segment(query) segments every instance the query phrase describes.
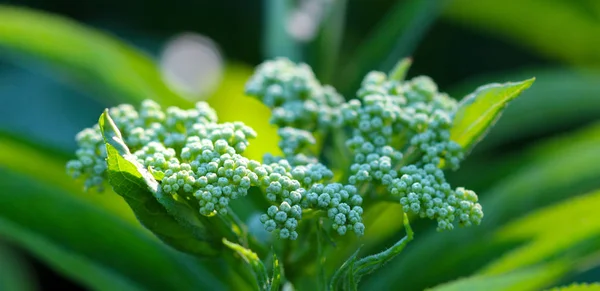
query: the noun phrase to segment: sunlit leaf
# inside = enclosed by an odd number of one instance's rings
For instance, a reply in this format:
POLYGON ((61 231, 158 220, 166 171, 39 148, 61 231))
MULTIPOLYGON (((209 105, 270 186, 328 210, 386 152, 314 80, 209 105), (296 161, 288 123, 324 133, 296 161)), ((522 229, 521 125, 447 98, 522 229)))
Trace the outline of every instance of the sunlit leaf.
POLYGON ((10 136, 0 134, 0 168, 2 168, 31 177, 35 177, 36 181, 50 185, 61 191, 66 195, 70 195, 99 206, 112 214, 133 225, 139 225, 133 214, 125 202, 117 195, 110 191, 104 194, 92 193, 85 193, 81 182, 74 180, 66 174, 65 165, 67 159, 52 151, 21 141, 15 139, 10 136))
POLYGON ((226 246, 237 253, 244 261, 249 264, 254 274, 257 281, 258 286, 261 291, 266 290, 270 290, 270 281, 265 267, 261 260, 258 258, 257 254, 250 250, 245 248, 238 244, 231 242, 224 238, 223 237, 222 243, 226 246))
POLYGON ((587 240, 600 237, 600 219, 597 215, 598 205, 600 205, 600 190, 583 196, 573 198, 568 200, 534 212, 521 219, 512 222, 500 230, 496 239, 501 241, 528 240, 525 244, 505 254, 500 258, 490 263, 481 270, 480 274, 499 274, 527 266, 559 256, 587 240))
POLYGON ((436 291, 451 291, 474 290, 498 291, 509 290, 532 291, 539 290, 555 280, 557 276, 561 275, 565 271, 565 266, 561 264, 550 264, 497 275, 479 275, 460 279, 447 283, 438 286, 427 290, 436 291))
POLYGON ((480 87, 474 92, 467 96, 461 101, 455 114, 452 127, 450 131, 451 135, 451 139, 459 144, 468 152, 484 137, 500 116, 503 110, 508 104, 512 100, 518 96, 522 92, 533 84, 535 78, 520 82, 500 84, 490 84, 480 87))
POLYGON ((281 269, 282 267, 274 251, 273 254, 273 262, 272 271, 273 273, 271 279, 271 290, 277 291, 278 290, 281 282, 281 269))
POLYGON ((520 46, 526 47, 541 53, 545 56, 555 58, 570 63, 586 67, 600 64, 600 44, 595 37, 600 34, 600 25, 596 18, 588 14, 592 9, 581 7, 581 1, 548 1, 526 0, 488 0, 484 1, 454 0, 444 12, 444 16, 452 21, 466 26, 470 29, 476 29, 487 34, 495 34, 503 37, 520 46))
POLYGON ((596 70, 571 70, 559 68, 541 69, 543 68, 509 73, 485 75, 474 77, 448 91, 457 96, 467 93, 476 85, 496 80, 501 82, 526 78, 530 76, 536 76, 535 85, 525 91, 508 106, 490 132, 477 146, 473 153, 478 152, 503 144, 516 142, 520 140, 571 128, 576 125, 596 119, 600 114, 600 86, 595 85, 600 82, 600 72, 596 70))
POLYGON ((107 34, 92 28, 86 27, 72 20, 59 16, 31 9, 0 5, 0 48, 7 48, 9 52, 31 56, 54 65, 58 69, 67 72, 69 77, 85 84, 98 86, 106 90, 109 94, 102 95, 115 101, 124 102, 138 103, 145 99, 153 99, 164 105, 181 105, 190 103, 172 92, 164 83, 157 68, 151 59, 145 54, 107 34))

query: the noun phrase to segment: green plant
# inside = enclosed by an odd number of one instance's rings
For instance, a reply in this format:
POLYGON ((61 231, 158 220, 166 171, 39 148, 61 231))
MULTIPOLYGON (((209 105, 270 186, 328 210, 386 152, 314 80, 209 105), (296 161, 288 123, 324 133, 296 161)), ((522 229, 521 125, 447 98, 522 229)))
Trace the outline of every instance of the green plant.
POLYGON ((362 276, 371 273, 399 254, 413 237, 407 214, 437 220, 438 231, 453 230, 455 222, 462 226, 479 225, 484 215, 475 192, 459 187, 454 189, 446 182, 443 169, 458 169, 460 161, 485 134, 507 104, 533 83, 534 79, 516 83, 494 84, 481 87, 460 103, 439 92, 435 82, 423 76, 404 81, 411 60, 402 60, 390 74, 373 71, 365 77, 355 99, 346 102, 332 87, 320 84, 306 64, 295 64, 285 58, 262 63, 246 84, 246 93, 258 99, 272 110, 271 123, 279 127, 281 155, 265 154, 262 163, 242 156, 251 138, 257 137, 254 130, 240 122, 218 123, 216 112, 205 102, 198 102, 193 110, 169 107, 164 111, 155 101, 145 100, 137 112, 131 105, 120 105, 104 112, 96 126, 84 130, 77 135, 77 159, 67 162, 67 171, 75 178, 84 177, 86 189, 95 188, 102 192, 107 179, 115 192, 125 199, 141 222, 164 242, 181 251, 201 257, 215 256, 224 253, 223 245, 236 252, 250 264, 259 290, 277 289, 281 281, 294 286, 310 276, 312 268, 318 268, 318 279, 302 283, 303 288, 356 289, 362 276), (361 218, 364 210, 381 201, 400 202, 407 236, 383 252, 359 259, 356 251, 335 273, 319 265, 337 249, 328 241, 352 231, 358 237, 369 234, 361 218), (253 215, 245 220, 238 217, 236 209, 229 204, 246 196, 250 193, 252 200, 269 205, 260 211, 246 203, 239 207, 253 215), (274 237, 257 238, 261 232, 251 220, 257 216, 267 232, 274 232, 274 237), (272 279, 257 253, 273 259, 272 279), (286 239, 301 242, 297 244, 285 243, 286 239))
MULTIPOLYGON (((1 255, 0 289, 29 291, 37 287, 22 283, 32 279, 19 254, 10 252, 15 245, 77 283, 94 290, 240 290, 275 287, 302 289, 351 288, 360 280, 360 289, 443 290, 540 290, 553 287, 557 290, 594 290, 597 286, 599 231, 595 212, 600 184, 600 165, 597 161, 600 126, 582 124, 597 117, 598 92, 593 39, 593 1, 554 1, 542 7, 532 1, 490 1, 475 5, 469 1, 421 1, 399 1, 353 53, 353 45, 341 45, 346 1, 333 1, 315 41, 307 43, 294 42, 282 29, 285 13, 276 9, 292 9, 291 1, 270 1, 268 56, 286 55, 310 63, 322 83, 332 83, 348 100, 353 98, 359 78, 371 70, 390 71, 394 61, 410 54, 438 14, 459 24, 477 24, 472 30, 485 29, 487 36, 495 33, 548 58, 556 57, 577 68, 545 68, 478 76, 459 87, 443 85, 457 98, 481 84, 496 80, 502 82, 537 77, 536 84, 513 101, 513 95, 498 95, 503 87, 484 87, 471 97, 470 110, 454 116, 452 139, 470 153, 458 171, 450 171, 451 162, 439 160, 449 183, 475 189, 485 215, 479 227, 438 232, 439 222, 435 224, 410 213, 406 217, 399 197, 385 196, 388 191, 381 180, 356 189, 358 193, 368 193, 361 203, 364 235, 358 237, 346 226, 346 236, 340 234, 324 210, 306 209, 296 228, 297 240, 283 239, 276 218, 274 235, 267 233, 259 218, 274 204, 266 199, 264 187, 251 186, 246 197, 230 200, 225 212, 208 217, 201 214, 199 202, 161 194, 164 176, 154 168, 131 166, 138 163, 117 140, 111 139, 112 158, 102 183, 124 181, 104 188, 104 194, 83 193, 84 184, 74 183, 64 172, 64 163, 73 158, 70 146, 55 147, 31 133, 0 130, 0 239, 8 245, 1 255), (471 151, 472 147, 495 121, 497 113, 509 100, 511 104, 486 138, 471 151), (570 40, 567 51, 556 46, 556 37, 570 40), (518 152, 508 152, 501 146, 518 141, 518 152), (575 33, 556 34, 553 25, 575 33), (541 140, 540 133, 561 135, 541 140), (580 64, 593 66, 581 71, 580 64), (251 268, 239 263, 245 259, 251 268), (391 259, 405 248, 401 256, 391 259)), ((61 79, 87 92, 106 108, 125 102, 137 106, 193 108, 194 104, 166 87, 152 58, 104 33, 54 15, 0 5, 0 43, 2 60, 29 65, 33 59, 61 79)), ((348 140, 360 141, 350 129, 361 124, 338 125, 339 120, 315 119, 311 105, 296 102, 270 109, 256 101, 273 102, 255 85, 248 88, 256 98, 242 96, 244 83, 259 76, 243 65, 228 65, 221 89, 206 102, 218 113, 219 123, 242 121, 258 133, 237 161, 262 160, 264 152, 273 154, 268 159, 298 160, 295 150, 281 151, 276 142, 282 140, 284 149, 294 148, 291 137, 301 144, 307 162, 316 157, 334 176, 328 183, 351 181, 349 176, 364 177, 364 172, 350 171, 355 158, 344 143, 348 140), (277 138, 277 127, 268 125, 270 110, 281 127, 294 126, 280 132, 285 139, 277 138), (298 113, 294 119, 286 120, 287 113, 298 113)), ((86 110, 91 119, 71 119, 78 105, 48 107, 38 116, 30 105, 16 110, 49 136, 67 141, 79 128, 91 124, 100 109, 86 110), (47 126, 62 115, 69 121, 61 126, 47 126), (60 133, 69 126, 73 127, 66 137, 60 133)), ((0 79, 0 89, 9 102, 25 96, 22 83, 12 87, 13 78, 0 79)), ((447 68, 460 74, 462 63, 452 65, 417 54, 417 64, 434 63, 434 68, 447 68)), ((335 107, 320 105, 317 116, 336 116, 335 107)), ((56 103, 58 93, 41 91, 38 99, 56 103)), ((139 147, 128 144, 129 132, 116 126, 130 151, 139 147)), ((118 136, 115 127, 105 126, 105 135, 118 136)), ((277 207, 286 198, 273 189, 277 207)), ((89 136, 100 140, 99 149, 107 148, 98 132, 89 136)), ((424 78, 400 82, 428 84, 424 78)), ((297 71, 296 65, 287 63, 290 71, 297 71)), ((389 75, 401 78, 404 70, 389 75)), ((437 77, 445 70, 430 72, 437 77)), ((324 167, 313 172, 328 173, 324 167)), ((100 122, 109 125, 107 115, 100 122)), ((396 145, 405 137, 397 136, 396 145)))

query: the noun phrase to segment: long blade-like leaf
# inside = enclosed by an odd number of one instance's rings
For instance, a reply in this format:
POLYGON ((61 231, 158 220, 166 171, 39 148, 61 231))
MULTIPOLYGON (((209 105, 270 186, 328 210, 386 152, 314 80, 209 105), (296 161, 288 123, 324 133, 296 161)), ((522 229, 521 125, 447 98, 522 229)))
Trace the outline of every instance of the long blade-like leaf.
POLYGON ((68 195, 53 187, 19 174, 2 169, 0 174, 3 192, 0 196, 0 234, 8 239, 13 240, 61 272, 66 274, 91 288, 101 290, 181 290, 201 290, 205 288, 211 289, 224 287, 208 271, 200 269, 197 263, 149 236, 147 232, 126 222, 107 212, 103 209, 75 196, 68 195))
POLYGON ((600 43, 597 38, 600 33, 600 26, 596 17, 591 11, 600 12, 598 1, 549 1, 527 0, 489 0, 483 1, 461 0, 454 0, 443 13, 446 18, 469 28, 500 36, 511 41, 517 45, 532 49, 546 56, 584 67, 596 66, 600 65, 600 43))
MULTIPOLYGON (((489 264, 481 270, 480 274, 498 274, 551 259, 572 249, 588 240, 600 237, 600 219, 597 215, 598 205, 600 205, 600 190, 592 193, 571 199, 542 209, 530 214, 523 218, 512 222, 500 230, 496 239, 502 241, 508 241, 522 239, 531 240, 522 246, 514 249, 489 264)), ((584 244, 580 253, 585 255, 586 251, 584 244)), ((582 255, 574 255, 572 250, 570 256, 580 257, 582 255)), ((593 246, 591 250, 596 251, 598 246, 593 246)))
POLYGON ((499 291, 508 290, 534 291, 547 286, 551 282, 555 281, 557 276, 561 275, 567 267, 563 264, 549 264, 541 266, 517 271, 505 274, 492 276, 491 275, 485 276, 482 275, 464 278, 444 284, 428 290, 435 291, 451 291, 474 290, 499 291))
POLYGON ((114 101, 127 102, 136 104, 145 99, 153 99, 164 105, 181 105, 190 103, 171 91, 162 80, 159 70, 150 58, 141 52, 106 34, 94 29, 86 27, 63 17, 29 9, 0 5, 0 48, 6 48, 11 52, 22 53, 50 63, 55 66, 68 72, 70 77, 87 84, 99 85, 110 93, 105 96, 112 97, 114 101))

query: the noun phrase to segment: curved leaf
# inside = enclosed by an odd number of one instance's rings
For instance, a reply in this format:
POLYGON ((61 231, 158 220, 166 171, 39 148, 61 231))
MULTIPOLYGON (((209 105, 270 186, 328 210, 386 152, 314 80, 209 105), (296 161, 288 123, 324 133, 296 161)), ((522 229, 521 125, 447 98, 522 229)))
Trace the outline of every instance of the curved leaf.
POLYGON ((341 267, 337 269, 330 281, 329 290, 336 290, 340 287, 340 283, 345 283, 344 288, 349 288, 352 290, 356 290, 362 277, 371 273, 379 269, 402 252, 408 243, 413 240, 414 236, 407 214, 403 212, 403 223, 407 234, 393 245, 376 254, 370 255, 360 259, 357 259, 358 250, 343 263, 341 267))
POLYGON ((69 195, 46 184, 0 168, 3 190, 0 196, 0 234, 8 239, 13 240, 61 272, 66 274, 91 288, 101 290, 186 290, 219 289, 224 287, 207 269, 203 269, 197 262, 154 239, 145 231, 78 197, 69 195))
POLYGON ((521 46, 530 48, 544 55, 583 67, 596 66, 600 65, 600 42, 596 39, 600 32, 600 25, 598 25, 598 18, 592 13, 599 13, 598 1, 588 1, 591 6, 581 3, 586 1, 550 1, 526 0, 488 0, 484 1, 454 0, 444 12, 444 16, 452 21, 486 33, 499 35, 521 46))
POLYGON ((96 205, 115 216, 132 225, 138 226, 139 224, 135 217, 125 202, 118 196, 111 192, 99 195, 95 193, 84 193, 82 182, 74 180, 67 175, 65 171, 65 165, 68 160, 55 153, 39 147, 20 141, 14 139, 0 133, 0 168, 2 168, 31 177, 35 177, 36 181, 50 185, 59 190, 65 195, 70 195, 88 201, 88 203, 96 205))
POLYGON ((404 227, 406 232, 406 236, 401 239, 396 243, 390 247, 379 253, 365 257, 355 262, 354 266, 354 270, 353 277, 356 277, 356 282, 360 281, 361 277, 370 273, 380 268, 385 264, 389 262, 401 252, 405 248, 408 243, 413 240, 414 234, 410 225, 408 217, 406 213, 404 213, 403 220, 404 227))
POLYGON ((261 291, 266 291, 271 289, 271 283, 265 267, 261 260, 259 258, 257 254, 250 250, 238 244, 229 241, 224 237, 222 241, 225 246, 226 246, 237 253, 245 262, 249 264, 251 268, 256 279, 257 285, 261 291))
POLYGON ((485 276, 481 275, 469 277, 440 285, 434 288, 427 289, 433 291, 451 291, 474 290, 499 291, 508 290, 532 291, 539 290, 555 280, 557 276, 561 275, 565 271, 565 266, 561 264, 552 264, 516 271, 509 273, 494 276, 490 275, 485 276))
POLYGON ((512 250, 497 260, 493 261, 481 270, 480 274, 499 274, 550 259, 568 251, 587 240, 600 237, 600 219, 597 215, 598 205, 600 205, 600 190, 592 193, 565 201, 539 210, 511 223, 499 230, 496 240, 505 241, 524 239, 531 240, 524 245, 512 250))
POLYGON ((498 84, 490 84, 480 87, 474 92, 467 96, 461 101, 455 114, 452 127, 450 131, 451 139, 459 144, 468 152, 484 137, 500 116, 503 109, 507 106, 509 102, 515 98, 522 92, 533 84, 535 77, 521 82, 498 84))
POLYGON ((50 63, 60 69, 66 70, 72 78, 94 85, 100 85, 107 88, 110 94, 106 94, 115 101, 137 104, 145 99, 152 99, 164 105, 178 105, 191 103, 172 92, 163 82, 159 71, 151 59, 141 52, 100 31, 86 27, 66 18, 44 12, 23 8, 0 5, 0 48, 7 48, 9 52, 22 53, 50 63))
POLYGON ((353 266, 358 258, 358 254, 361 248, 358 248, 339 268, 335 271, 330 280, 329 291, 337 290, 340 288, 344 278, 353 272, 353 266))

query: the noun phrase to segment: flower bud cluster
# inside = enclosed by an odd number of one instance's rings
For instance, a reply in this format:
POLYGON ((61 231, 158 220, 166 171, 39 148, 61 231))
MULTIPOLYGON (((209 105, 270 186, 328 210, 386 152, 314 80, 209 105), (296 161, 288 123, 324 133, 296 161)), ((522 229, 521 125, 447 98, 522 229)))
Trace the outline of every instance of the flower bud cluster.
MULTIPOLYGON (((137 154, 138 160, 147 166, 156 164, 157 169, 164 169, 178 160, 174 151, 181 148, 189 135, 195 135, 194 126, 198 124, 215 123, 217 119, 215 111, 205 102, 197 102, 195 109, 183 110, 176 107, 168 107, 165 113, 158 104, 151 100, 144 100, 138 112, 132 105, 124 104, 109 109, 109 114, 119 129, 130 151, 137 154)), ((87 189, 95 187, 102 191, 106 177, 106 150, 99 126, 97 124, 90 128, 85 129, 76 135, 76 141, 79 148, 76 152, 77 159, 67 162, 67 172, 74 178, 82 177, 86 179, 85 184, 87 189)))
POLYGON ((388 188, 392 195, 400 197, 400 203, 403 207, 404 212, 416 214, 423 218, 425 217, 437 220, 438 224, 438 230, 449 230, 453 229, 453 222, 458 218, 459 225, 468 226, 473 224, 478 225, 483 217, 483 213, 476 194, 472 191, 461 188, 453 189, 445 180, 443 172, 433 164, 426 164, 423 168, 419 168, 413 165, 406 166, 401 169, 402 176, 394 179, 388 188))
POLYGON ((332 228, 337 231, 340 235, 344 235, 348 231, 352 231, 359 236, 363 236, 365 227, 361 217, 363 210, 361 206, 362 202, 362 198, 355 187, 351 185, 343 185, 339 183, 333 183, 324 185, 319 183, 312 186, 305 196, 303 203, 305 208, 321 209, 327 212, 327 216, 333 221, 332 228))
POLYGON ((85 182, 84 186, 86 191, 92 188, 97 188, 98 191, 102 191, 104 187, 105 174, 107 167, 105 159, 106 155, 106 148, 103 142, 103 138, 99 131, 99 126, 85 129, 76 135, 76 140, 79 147, 76 151, 76 159, 69 161, 66 165, 67 173, 74 178, 85 177, 85 182))
POLYGON ((411 212, 426 217, 438 220, 438 230, 453 229, 453 222, 457 219, 461 225, 479 224, 483 215, 475 193, 461 188, 452 190, 446 180, 440 166, 444 165, 456 170, 464 157, 463 150, 458 144, 450 140, 450 131, 453 115, 457 105, 455 100, 437 91, 437 86, 430 78, 422 76, 408 81, 391 80, 382 72, 371 72, 366 76, 358 93, 359 98, 343 104, 339 123, 352 129, 352 135, 345 144, 353 155, 353 162, 350 168, 349 183, 355 185, 373 183, 385 186, 392 195, 399 197, 405 212, 411 212))
MULTIPOLYGON (((346 190, 338 191, 330 207, 302 202, 312 185, 328 181, 333 178, 333 173, 313 156, 305 155, 306 148, 316 142, 310 132, 289 127, 279 130, 284 138, 280 144, 286 157, 268 157, 263 164, 250 160, 242 155, 252 137, 256 136, 254 130, 240 122, 218 123, 214 111, 204 102, 197 103, 194 109, 184 110, 171 106, 164 111, 153 101, 144 101, 139 112, 129 105, 122 105, 108 110, 131 151, 141 165, 157 173, 161 173, 160 188, 163 192, 190 201, 197 201, 199 214, 207 216, 228 214, 230 201, 246 196, 251 187, 260 187, 271 205, 260 218, 266 230, 272 232, 284 239, 295 239, 299 236, 296 230, 302 216, 302 210, 312 208, 328 210, 333 207, 339 208, 335 226, 339 233, 344 233, 346 228, 355 230, 356 234, 361 234, 360 216, 357 211, 346 210, 346 206, 357 207, 361 201, 354 198, 351 202, 346 190)), ((106 148, 98 125, 78 133, 77 140, 79 147, 76 160, 68 162, 67 170, 75 178, 86 177, 86 187, 96 187, 100 190, 106 178, 106 148)))
POLYGON ((287 59, 279 58, 274 60, 265 62, 258 66, 255 73, 246 84, 246 94, 255 97, 272 110, 271 123, 283 127, 289 126, 294 128, 310 130, 331 128, 334 116, 338 114, 337 109, 344 100, 331 86, 323 86, 316 78, 311 68, 305 64, 297 65, 287 59))
MULTIPOLYGON (((369 189, 362 186, 374 185, 373 198, 382 188, 398 199, 404 211, 437 220, 439 230, 452 230, 455 221, 464 226, 481 223, 483 213, 475 192, 458 187, 453 189, 446 181, 442 167, 457 169, 464 156, 463 149, 449 137, 457 102, 439 91, 436 85, 429 77, 417 77, 407 81, 389 79, 385 73, 371 72, 365 77, 356 98, 347 102, 331 87, 320 84, 307 64, 296 65, 285 58, 262 63, 246 85, 246 93, 260 100, 272 110, 271 124, 279 126, 281 156, 265 155, 262 163, 247 159, 243 154, 252 138, 256 137, 255 131, 241 122, 218 123, 215 111, 206 102, 198 102, 192 110, 170 107, 163 110, 156 102, 145 100, 138 111, 132 105, 121 105, 110 109, 109 114, 121 132, 124 141, 140 164, 160 174, 160 189, 165 193, 197 204, 198 213, 207 216, 228 214, 230 201, 246 196, 252 186, 261 189, 270 205, 259 218, 265 229, 283 239, 296 239, 303 212, 313 210, 322 211, 331 221, 331 228, 341 236, 350 231, 359 236, 364 234, 365 228, 361 218, 363 197, 358 189, 369 189), (328 133, 333 129, 342 132, 348 128, 350 135, 344 143, 353 157, 347 172, 347 186, 334 180, 333 171, 320 161, 314 133, 328 133)), ((86 178, 85 187, 102 189, 107 173, 106 150, 99 126, 95 125, 77 134, 76 159, 67 162, 67 172, 75 178, 86 178)))

